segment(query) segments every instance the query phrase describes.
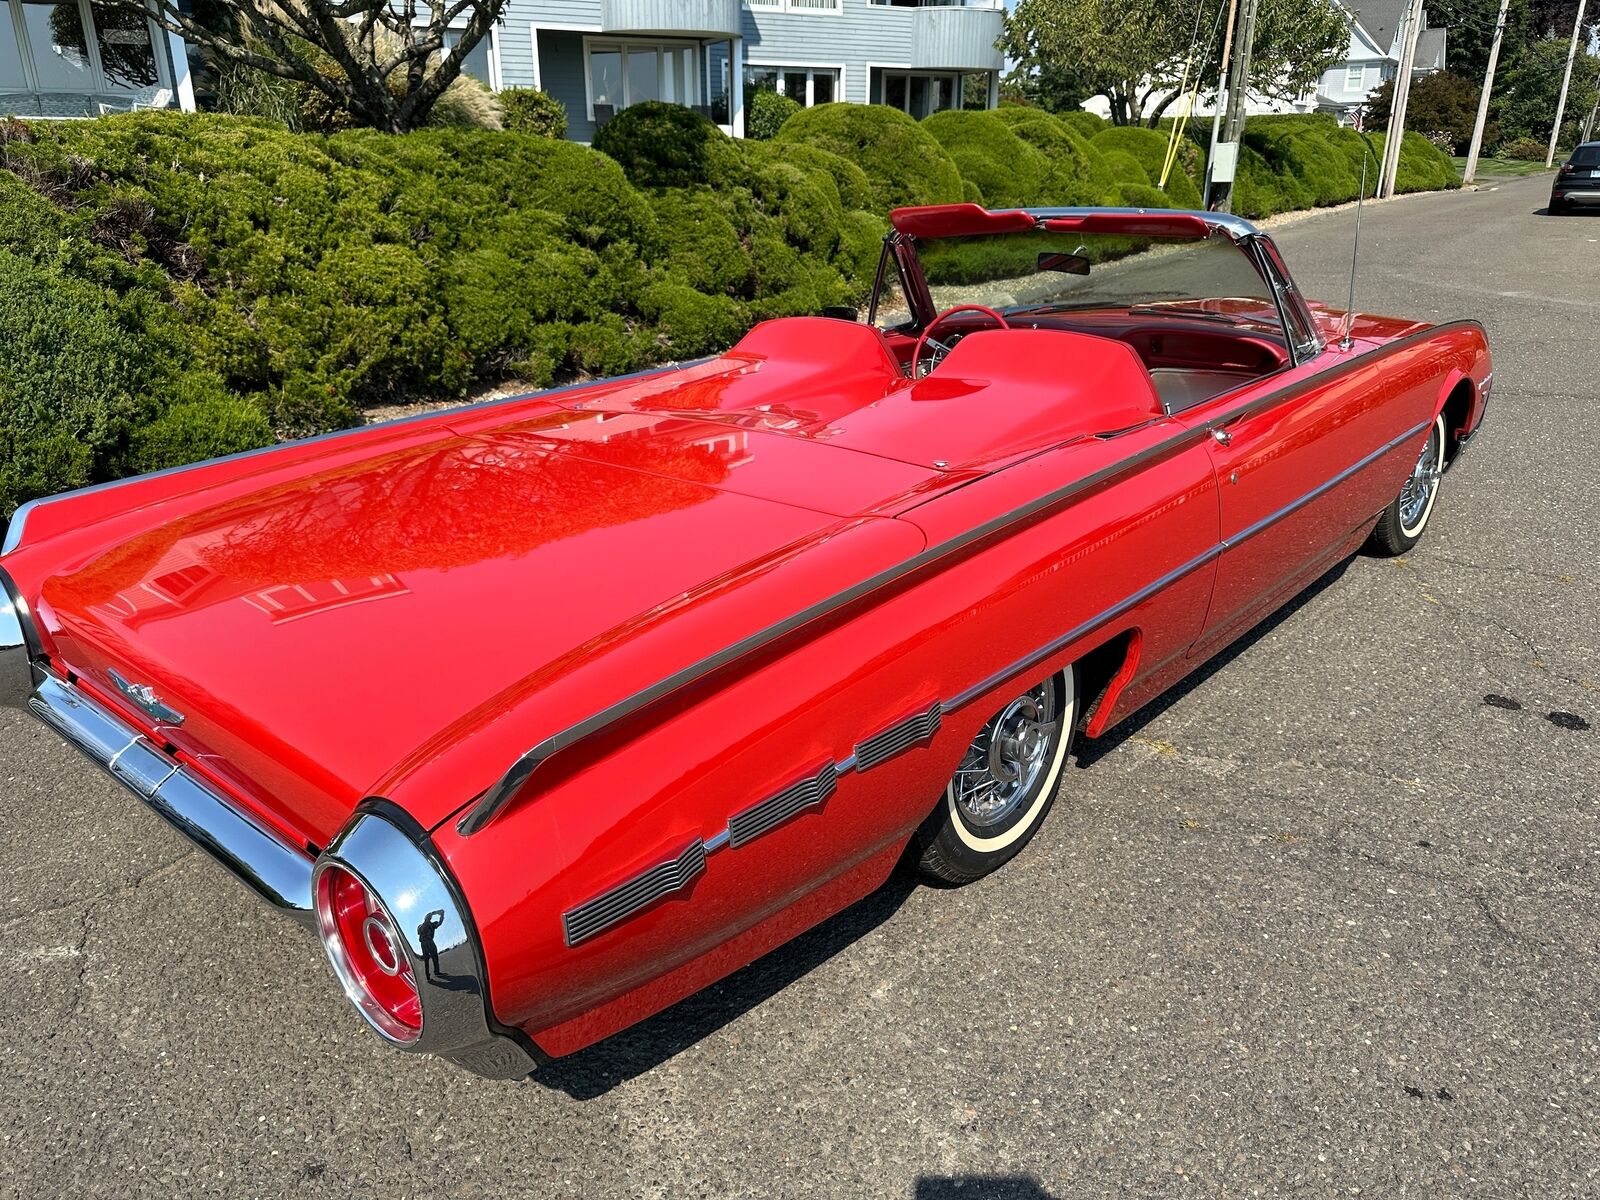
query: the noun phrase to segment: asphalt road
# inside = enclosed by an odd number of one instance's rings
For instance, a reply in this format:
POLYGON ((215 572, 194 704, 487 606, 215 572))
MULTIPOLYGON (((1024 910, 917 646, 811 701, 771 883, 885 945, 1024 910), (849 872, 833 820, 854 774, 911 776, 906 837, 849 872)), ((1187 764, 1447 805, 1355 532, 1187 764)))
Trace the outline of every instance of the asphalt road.
MULTIPOLYGON (((1425 542, 1405 561, 1356 560, 1185 689, 1086 754, 1041 836, 1000 875, 957 892, 897 884, 718 987, 532 1081, 500 1085, 380 1048, 336 990, 315 941, 272 919, 198 853, 32 722, 0 716, 0 1195, 891 1196, 1593 1196, 1600 1192, 1600 733, 1600 672, 1600 403, 1596 377, 1600 218, 1545 218, 1546 178, 1475 193, 1404 199, 1367 209, 1358 307, 1435 318, 1477 316, 1489 326, 1498 378, 1486 431, 1447 482, 1425 542)), ((1290 223, 1276 232, 1306 292, 1342 302, 1351 233, 1347 211, 1290 223)))

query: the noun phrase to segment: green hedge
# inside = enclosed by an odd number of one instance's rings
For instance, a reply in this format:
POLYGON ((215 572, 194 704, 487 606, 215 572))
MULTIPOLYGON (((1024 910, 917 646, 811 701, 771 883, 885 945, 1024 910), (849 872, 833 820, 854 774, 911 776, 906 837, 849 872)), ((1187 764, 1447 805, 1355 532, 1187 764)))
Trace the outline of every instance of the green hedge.
MULTIPOLYGON (((792 113, 770 141, 733 140, 689 109, 650 103, 625 110, 603 128, 595 150, 529 133, 434 129, 398 137, 369 131, 298 135, 265 120, 149 112, 71 123, 0 122, 0 516, 29 496, 352 424, 372 404, 463 396, 486 381, 516 376, 536 386, 717 351, 756 321, 861 300, 871 283, 891 206, 979 199, 991 205, 1196 205, 1206 130, 1192 129, 1164 193, 1153 186, 1167 149, 1164 131, 1114 129, 1086 113, 1057 116, 1032 108, 942 113, 921 123, 888 108, 831 103, 792 113)), ((1252 118, 1241 157, 1235 207, 1247 217, 1354 198, 1365 153, 1381 154, 1381 140, 1340 130, 1325 117, 1252 118)), ((1451 163, 1420 136, 1405 139, 1399 189, 1451 186, 1451 163)), ((549 114, 532 96, 506 108, 549 114)))

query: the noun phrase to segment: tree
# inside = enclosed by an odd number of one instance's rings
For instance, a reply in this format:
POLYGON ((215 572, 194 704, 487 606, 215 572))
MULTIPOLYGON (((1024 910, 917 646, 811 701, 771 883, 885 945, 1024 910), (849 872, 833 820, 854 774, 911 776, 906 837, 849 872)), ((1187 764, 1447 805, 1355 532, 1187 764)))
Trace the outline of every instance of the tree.
POLYGON ((459 77, 463 62, 500 17, 508 0, 217 0, 199 13, 183 0, 100 0, 99 9, 150 12, 162 27, 201 47, 218 62, 256 70, 315 89, 332 108, 348 112, 358 123, 397 133, 421 127, 446 89, 459 77))
MULTIPOLYGON (((1570 22, 1566 35, 1544 38, 1520 49, 1505 72, 1503 86, 1497 83, 1497 113, 1504 138, 1530 137, 1544 143, 1549 139, 1570 40, 1570 22)), ((1600 70, 1600 59, 1584 51, 1582 41, 1574 66, 1560 145, 1574 141, 1579 125, 1595 103, 1597 74, 1600 70)))
MULTIPOLYGON (((1449 136, 1455 151, 1470 143, 1482 84, 1444 70, 1414 79, 1407 104, 1406 123, 1408 128, 1426 134, 1441 132, 1449 136)), ((1387 131, 1392 103, 1393 81, 1389 79, 1373 91, 1366 105, 1365 128, 1375 131, 1387 131)), ((1492 136, 1487 139, 1491 144, 1499 139, 1492 136)))
MULTIPOLYGON (((1179 97, 1186 63, 1190 66, 1190 87, 1198 80, 1202 95, 1213 95, 1218 89, 1222 31, 1227 0, 1194 0, 1173 5, 1157 0, 1020 0, 1007 20, 1000 46, 1017 63, 1012 75, 1015 87, 1032 78, 1051 80, 1053 91, 1071 93, 1059 81, 1065 77, 1078 80, 1085 95, 1105 95, 1115 124, 1155 123, 1179 97)), ((1349 42, 1349 18, 1336 0, 1261 0, 1252 61, 1251 90, 1272 98, 1287 99, 1303 95, 1342 54, 1349 42)))

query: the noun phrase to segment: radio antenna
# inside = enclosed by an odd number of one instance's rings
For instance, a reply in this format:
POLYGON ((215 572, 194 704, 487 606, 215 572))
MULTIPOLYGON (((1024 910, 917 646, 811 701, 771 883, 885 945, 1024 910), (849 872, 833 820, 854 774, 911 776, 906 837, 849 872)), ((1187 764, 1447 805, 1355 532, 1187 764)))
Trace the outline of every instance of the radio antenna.
POLYGON ((1341 351, 1347 351, 1351 348, 1353 323, 1355 314, 1354 303, 1356 277, 1359 255, 1359 238, 1361 217, 1367 178, 1367 161, 1372 153, 1364 135, 1360 135, 1364 151, 1360 186, 1358 194, 1347 305, 1344 332, 1339 344, 1341 351))

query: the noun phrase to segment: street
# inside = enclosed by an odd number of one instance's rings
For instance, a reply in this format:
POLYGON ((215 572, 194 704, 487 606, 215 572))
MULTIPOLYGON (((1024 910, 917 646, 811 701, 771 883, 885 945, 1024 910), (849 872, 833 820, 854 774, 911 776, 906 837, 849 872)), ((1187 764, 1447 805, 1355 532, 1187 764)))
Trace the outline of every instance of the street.
MULTIPOLYGON (((1485 430, 1445 483, 1426 538, 1403 560, 1353 559, 1183 686, 1080 753, 1048 823, 1024 854, 996 875, 957 891, 904 879, 700 996, 520 1084, 497 1084, 380 1046, 339 991, 316 940, 268 913, 199 852, 35 721, 0 713, 0 950, 11 964, 0 1010, 0 1195, 1063 1197, 1215 1195, 1592 1196, 1600 1191, 1600 546, 1599 217, 1545 217, 1549 176, 1367 207, 1356 307, 1432 320, 1482 319, 1497 361, 1485 430)), ((1354 212, 1297 219, 1272 230, 1305 293, 1344 306, 1354 212)))

